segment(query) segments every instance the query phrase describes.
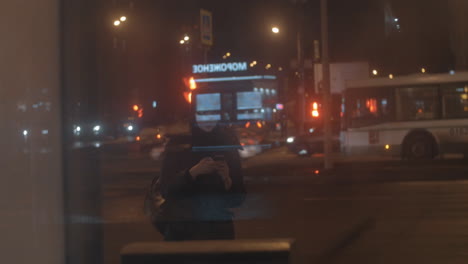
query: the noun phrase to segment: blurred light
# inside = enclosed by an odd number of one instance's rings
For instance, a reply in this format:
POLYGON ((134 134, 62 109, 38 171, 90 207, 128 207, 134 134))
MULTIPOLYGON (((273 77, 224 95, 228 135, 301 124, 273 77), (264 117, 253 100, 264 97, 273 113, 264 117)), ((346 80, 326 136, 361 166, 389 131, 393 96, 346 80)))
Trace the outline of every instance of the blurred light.
POLYGON ((450 75, 455 75, 455 71, 454 70, 450 70, 449 74, 450 72, 450 75))
POLYGON ((463 100, 468 100, 468 94, 462 94, 461 97, 463 100))
POLYGON ((297 153, 300 155, 307 155, 308 153, 309 152, 305 149, 303 149, 297 153))
POLYGON ((125 16, 121 16, 120 19, 120 21, 125 22, 127 19, 127 17, 125 16))
POLYGON ((142 118, 143 116, 143 109, 140 109, 138 112, 138 118, 142 118))
POLYGON ((226 59, 228 57, 225 55, 224 54, 223 59, 226 59))
POLYGON ((152 103, 152 107, 155 108, 157 107, 157 101, 153 101, 152 103))
POLYGON ((388 150, 390 149, 390 145, 386 144, 388 145, 385 145, 385 149, 388 150))
POLYGON ((23 133, 24 136, 27 136, 28 134, 28 130, 24 130, 23 133))
POLYGON ((277 78, 276 76, 270 75, 256 75, 254 76, 243 76, 223 77, 216 77, 210 78, 196 79, 196 82, 199 83, 213 82, 232 81, 251 80, 276 80, 277 78))
POLYGON ((50 133, 49 132, 48 130, 43 130, 41 131, 42 135, 46 135, 50 133))
POLYGON ((284 105, 282 104, 276 104, 276 109, 279 110, 283 110, 284 109, 284 105))
POLYGON ((366 100, 366 106, 370 113, 377 113, 377 99, 373 98, 370 98, 366 100))
POLYGON ((319 170, 315 170, 314 173, 315 174, 317 175, 321 172, 319 170))
POLYGON ((249 128, 251 125, 250 121, 249 123, 248 121, 245 125, 245 128, 249 128))
POLYGON ((97 132, 101 130, 101 127, 98 125, 97 125, 93 127, 93 131, 97 132))
POLYGON ((134 127, 131 125, 127 127, 128 132, 129 131, 133 131, 134 127))
POLYGON ((267 64, 265 68, 265 69, 269 69, 273 66, 271 64, 267 64))
POLYGON ((139 110, 139 106, 138 105, 134 105, 133 108, 134 111, 138 111, 139 110))
POLYGON ((402 27, 398 24, 397 23, 396 27, 399 31, 401 28, 402 27))
POLYGON ((398 18, 394 18, 394 21, 397 22, 400 20, 398 18))
POLYGON ((230 57, 231 55, 230 51, 229 53, 228 51, 226 54, 226 57, 230 57))
POLYGON ((118 26, 122 23, 118 20, 115 20, 113 24, 115 25, 113 26, 118 26))
POLYGON ((181 41, 178 43, 183 44, 186 42, 184 40, 179 40, 181 41))
POLYGON ((277 111, 277 109, 273 109, 273 112, 276 113, 277 111))
POLYGON ((315 117, 316 118, 320 116, 318 109, 318 104, 317 102, 313 102, 312 106, 312 110, 313 109, 311 113, 312 117, 315 117))
POLYGON ((139 137, 138 135, 135 139, 136 141, 140 141, 141 139, 140 135, 139 137))
POLYGON ((393 79, 394 77, 393 73, 392 75, 391 73, 389 76, 389 79, 393 79))
POLYGON ((192 93, 190 92, 184 92, 184 97, 187 102, 190 103, 192 102, 192 93))
POLYGON ((161 134, 157 134, 156 137, 156 139, 161 139, 162 135, 161 137, 161 134))
POLYGON ((426 73, 426 69, 425 68, 421 68, 421 72, 424 73, 426 73))
POLYGON ((183 40, 185 41, 189 41, 190 37, 189 39, 189 36, 186 35, 186 37, 185 35, 183 40))
POLYGON ((77 126, 76 129, 77 132, 80 132, 81 131, 81 127, 79 126, 77 126))
POLYGON ((100 143, 96 143, 93 145, 97 148, 100 148, 101 146, 101 144, 100 143))
POLYGON ((375 68, 372 72, 372 73, 374 76, 378 75, 378 72, 375 68))
POLYGON ((196 82, 194 78, 195 77, 191 77, 189 80, 189 85, 191 90, 195 90, 197 87, 196 82))
POLYGON ((280 67, 279 66, 278 71, 283 71, 283 69, 284 68, 280 67))
POLYGON ((278 34, 279 32, 279 28, 277 27, 273 27, 272 30, 273 33, 278 34))
POLYGON ((293 143, 295 140, 295 138, 293 137, 288 137, 287 139, 287 143, 293 143))
POLYGON ((261 122, 260 121, 256 121, 258 122, 256 123, 258 128, 262 128, 263 126, 261 122))
POLYGON ((253 61, 252 63, 253 65, 257 65, 257 61, 253 61))
POLYGON ((309 131, 309 133, 312 133, 316 130, 314 128, 310 128, 309 131))
POLYGON ((265 113, 265 109, 261 109, 261 113, 265 113))

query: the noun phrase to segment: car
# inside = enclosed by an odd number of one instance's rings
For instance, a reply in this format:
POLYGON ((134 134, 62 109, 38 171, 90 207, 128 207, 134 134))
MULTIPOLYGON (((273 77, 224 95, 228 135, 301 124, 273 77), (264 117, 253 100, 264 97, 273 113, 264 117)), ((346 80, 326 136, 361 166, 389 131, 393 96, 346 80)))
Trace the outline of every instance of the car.
MULTIPOLYGON (((296 154, 300 156, 306 156, 318 153, 324 153, 324 135, 323 126, 315 126, 307 125, 306 128, 306 132, 302 135, 291 136, 286 139, 286 144, 289 151, 296 154)), ((339 124, 332 124, 332 151, 339 152, 340 148, 339 130, 339 124)))

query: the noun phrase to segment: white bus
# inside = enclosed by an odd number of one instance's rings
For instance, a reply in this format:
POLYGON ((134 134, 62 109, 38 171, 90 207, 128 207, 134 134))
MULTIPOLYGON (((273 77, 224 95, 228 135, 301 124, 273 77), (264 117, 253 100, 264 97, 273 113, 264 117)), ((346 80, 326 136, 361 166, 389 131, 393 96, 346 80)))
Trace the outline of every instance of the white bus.
POLYGON ((463 154, 467 159, 468 155, 468 72, 452 74, 423 74, 415 76, 396 77, 392 79, 386 78, 380 78, 348 82, 344 93, 343 122, 343 130, 340 136, 342 151, 347 154, 381 154, 398 155, 405 159, 431 159, 449 154, 463 154))

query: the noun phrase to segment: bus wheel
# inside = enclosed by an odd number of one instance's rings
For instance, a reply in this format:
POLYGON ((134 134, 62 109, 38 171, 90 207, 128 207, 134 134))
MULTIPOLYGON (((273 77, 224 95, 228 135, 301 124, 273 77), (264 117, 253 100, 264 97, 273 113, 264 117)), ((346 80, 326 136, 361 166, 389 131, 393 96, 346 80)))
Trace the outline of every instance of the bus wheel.
POLYGON ((406 158, 413 160, 427 160, 435 158, 435 146, 436 144, 433 139, 426 135, 420 134, 421 135, 416 135, 410 138, 407 142, 405 150, 405 154, 406 158))

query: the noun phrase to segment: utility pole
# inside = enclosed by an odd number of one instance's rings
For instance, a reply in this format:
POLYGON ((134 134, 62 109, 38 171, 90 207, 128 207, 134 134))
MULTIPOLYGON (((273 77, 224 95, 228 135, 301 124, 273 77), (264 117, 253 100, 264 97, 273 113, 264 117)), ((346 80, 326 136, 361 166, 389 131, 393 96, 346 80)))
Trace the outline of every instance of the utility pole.
MULTIPOLYGON (((298 68, 299 78, 300 78, 298 87, 297 92, 297 99, 299 112, 299 116, 298 135, 304 135, 305 111, 305 81, 304 58, 303 54, 302 35, 302 27, 300 24, 297 34, 297 54, 298 68)), ((301 21, 302 22, 302 19, 298 19, 301 21)))
POLYGON ((303 38, 304 10, 303 7, 307 0, 292 0, 293 3, 296 4, 297 19, 297 56, 299 79, 300 77, 299 84, 297 90, 297 98, 296 100, 297 104, 297 108, 299 112, 299 120, 297 130, 298 135, 304 135, 305 113, 305 76, 304 61, 303 38))
POLYGON ((331 136, 332 132, 331 125, 331 106, 330 83, 330 69, 329 54, 328 31, 328 11, 327 0, 321 0, 321 25, 322 47, 323 90, 324 129, 324 165, 325 169, 332 169, 333 165, 331 156, 332 152, 332 140, 331 136))

